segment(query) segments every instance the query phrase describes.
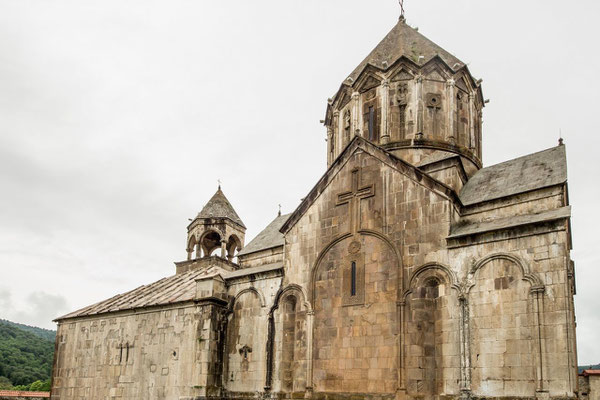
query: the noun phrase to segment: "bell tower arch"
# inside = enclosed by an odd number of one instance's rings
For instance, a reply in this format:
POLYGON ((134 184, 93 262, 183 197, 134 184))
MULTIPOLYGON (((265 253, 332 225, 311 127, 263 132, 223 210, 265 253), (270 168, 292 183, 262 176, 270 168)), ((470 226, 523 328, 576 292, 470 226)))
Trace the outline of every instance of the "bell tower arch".
POLYGON ((228 200, 219 186, 218 190, 203 208, 193 221, 188 225, 187 244, 186 250, 187 254, 187 260, 190 260, 213 256, 220 257, 229 261, 233 262, 237 254, 244 246, 245 233, 246 227, 228 200))

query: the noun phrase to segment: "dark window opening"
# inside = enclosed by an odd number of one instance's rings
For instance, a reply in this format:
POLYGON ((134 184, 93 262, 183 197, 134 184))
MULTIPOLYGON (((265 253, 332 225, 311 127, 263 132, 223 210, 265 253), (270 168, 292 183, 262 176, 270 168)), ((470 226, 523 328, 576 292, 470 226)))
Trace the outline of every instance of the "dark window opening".
POLYGON ((126 346, 126 362, 128 362, 129 354, 129 344, 127 341, 126 346))
POLYGON ((356 294, 356 262, 353 261, 351 265, 351 296, 355 296, 356 294))
POLYGON ((375 140, 375 111, 373 106, 370 106, 369 109, 368 123, 369 139, 371 141, 375 140))
POLYGON ((404 105, 406 104, 400 105, 400 119, 399 123, 400 131, 401 138, 404 138, 406 133, 406 105, 404 105))
POLYGON ((431 278, 425 282, 425 297, 435 299, 439 297, 439 288, 440 284, 439 280, 435 278, 431 278))
POLYGON ((333 154, 335 149, 335 138, 333 134, 330 137, 330 153, 333 154))
POLYGON ((123 346, 121 343, 119 346, 120 352, 119 359, 119 363, 123 362, 122 361, 123 350, 123 346))

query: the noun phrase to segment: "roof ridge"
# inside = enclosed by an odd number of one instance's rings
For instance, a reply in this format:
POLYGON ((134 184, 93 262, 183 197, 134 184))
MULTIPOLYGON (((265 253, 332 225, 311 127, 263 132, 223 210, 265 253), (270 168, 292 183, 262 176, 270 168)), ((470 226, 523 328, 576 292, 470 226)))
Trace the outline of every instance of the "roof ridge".
POLYGON ((558 145, 551 147, 531 153, 516 157, 511 159, 487 166, 480 168, 483 169, 494 167, 521 159, 526 158, 546 152, 551 150, 555 150, 566 147, 564 146, 566 145, 558 145))

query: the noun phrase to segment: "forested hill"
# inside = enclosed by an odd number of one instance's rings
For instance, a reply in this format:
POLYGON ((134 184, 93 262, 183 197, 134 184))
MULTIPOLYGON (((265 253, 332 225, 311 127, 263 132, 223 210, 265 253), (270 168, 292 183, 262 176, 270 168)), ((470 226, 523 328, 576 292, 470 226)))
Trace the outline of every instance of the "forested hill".
POLYGON ((53 360, 55 332, 13 323, 0 319, 0 381, 6 381, 6 377, 14 385, 28 385, 38 380, 45 381, 50 378, 53 360))
POLYGON ((56 335, 56 331, 37 327, 21 324, 2 319, 0 319, 0 323, 3 323, 9 325, 14 326, 22 330, 32 333, 37 336, 54 342, 56 335))

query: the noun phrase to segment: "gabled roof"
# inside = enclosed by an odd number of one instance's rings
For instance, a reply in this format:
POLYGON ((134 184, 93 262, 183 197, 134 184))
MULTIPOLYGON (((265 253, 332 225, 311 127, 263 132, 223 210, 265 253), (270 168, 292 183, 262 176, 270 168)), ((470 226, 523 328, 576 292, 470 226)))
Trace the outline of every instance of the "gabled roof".
POLYGON ((244 224, 224 194, 219 186, 217 191, 204 207, 198 215, 197 218, 228 218, 244 228, 246 228, 244 224))
POLYGON ((452 70, 456 71, 466 65, 457 58, 421 34, 415 29, 411 27, 401 18, 395 26, 349 76, 354 82, 363 70, 369 65, 385 70, 390 67, 401 58, 405 57, 418 65, 423 65, 430 61, 436 56, 442 59, 452 70))
POLYGON ((336 175, 343 167, 348 159, 359 149, 371 155, 387 165, 408 177, 414 181, 451 200, 456 204, 460 204, 460 201, 453 189, 412 165, 397 157, 387 151, 359 136, 355 136, 342 152, 330 166, 325 173, 283 225, 280 230, 284 234, 289 231, 327 187, 336 175))
POLYGON ((565 145, 555 147, 484 168, 476 172, 468 181, 462 189, 459 196, 465 206, 496 199, 564 183, 567 181, 567 169, 565 145))
POLYGON ((291 214, 279 215, 247 245, 238 253, 238 256, 243 256, 252 253, 264 250, 283 245, 284 243, 284 235, 279 231, 291 214))

